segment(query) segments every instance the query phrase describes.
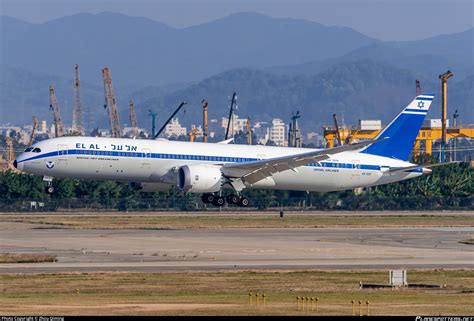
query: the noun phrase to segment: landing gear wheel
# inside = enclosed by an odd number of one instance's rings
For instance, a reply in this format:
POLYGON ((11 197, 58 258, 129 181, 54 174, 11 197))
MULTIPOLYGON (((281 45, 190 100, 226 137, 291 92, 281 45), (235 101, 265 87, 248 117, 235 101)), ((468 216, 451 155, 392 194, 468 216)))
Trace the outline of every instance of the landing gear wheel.
POLYGON ((249 202, 250 203, 248 198, 244 197, 241 197, 239 203, 238 201, 238 206, 242 207, 246 207, 249 206, 249 202))
POLYGON ((54 187, 50 185, 49 185, 45 187, 45 192, 50 195, 54 193, 54 187))
POLYGON ((219 207, 224 205, 225 203, 225 198, 221 196, 216 196, 218 197, 215 197, 213 202, 211 203, 215 206, 219 206, 219 207))
POLYGON ((238 196, 234 194, 229 194, 231 195, 227 195, 226 200, 228 204, 238 204, 239 202, 239 198, 238 196))
POLYGON ((208 204, 213 203, 214 199, 215 201, 215 196, 212 194, 206 193, 201 196, 201 199, 203 203, 208 204))

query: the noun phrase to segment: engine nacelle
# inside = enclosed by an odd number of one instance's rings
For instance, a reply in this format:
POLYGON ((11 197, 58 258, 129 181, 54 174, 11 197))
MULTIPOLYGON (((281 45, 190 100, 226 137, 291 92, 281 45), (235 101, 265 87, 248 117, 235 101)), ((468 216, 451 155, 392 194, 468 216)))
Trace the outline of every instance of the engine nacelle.
POLYGON ((221 187, 222 183, 222 173, 219 166, 211 165, 186 165, 179 168, 178 175, 178 187, 181 191, 195 193, 211 193, 219 191, 221 187))
POLYGON ((132 189, 138 190, 142 192, 157 192, 166 191, 170 189, 171 185, 169 184, 162 183, 146 182, 132 182, 129 184, 132 189))

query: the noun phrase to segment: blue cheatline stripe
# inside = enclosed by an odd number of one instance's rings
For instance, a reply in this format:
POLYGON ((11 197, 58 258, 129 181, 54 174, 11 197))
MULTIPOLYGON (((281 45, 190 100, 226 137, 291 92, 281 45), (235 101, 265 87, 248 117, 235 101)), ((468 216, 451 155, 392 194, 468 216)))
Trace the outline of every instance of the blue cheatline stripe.
MULTIPOLYGON (((81 150, 72 149, 62 152, 55 151, 43 154, 19 161, 19 163, 32 160, 36 160, 49 157, 75 155, 83 155, 100 156, 137 158, 142 160, 145 159, 162 159, 185 160, 199 161, 218 162, 225 162, 242 163, 256 161, 260 159, 254 158, 231 157, 225 156, 191 155, 187 154, 177 154, 155 153, 131 152, 107 151, 81 150)), ((379 171, 381 167, 390 168, 389 166, 385 166, 364 164, 345 163, 333 162, 321 162, 319 163, 311 163, 304 165, 310 167, 315 167, 341 169, 355 169, 379 171)), ((417 172, 422 170, 414 169, 409 172, 417 172)))
POLYGON ((26 161, 28 161, 38 159, 49 157, 58 156, 58 152, 57 151, 55 152, 51 152, 44 154, 39 155, 26 159, 17 162, 20 163, 26 161))
POLYGON ((404 111, 409 111, 416 112, 425 113, 425 115, 428 111, 429 110, 415 109, 408 108, 404 109, 404 111))

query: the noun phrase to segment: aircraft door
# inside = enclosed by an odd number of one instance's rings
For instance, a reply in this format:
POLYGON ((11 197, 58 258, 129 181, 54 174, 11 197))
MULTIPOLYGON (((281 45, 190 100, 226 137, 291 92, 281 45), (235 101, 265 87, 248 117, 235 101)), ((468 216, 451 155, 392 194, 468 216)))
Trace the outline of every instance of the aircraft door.
POLYGON ((151 168, 151 150, 147 148, 143 148, 142 151, 142 156, 141 167, 144 168, 151 168))
POLYGON ((354 180, 358 180, 361 176, 361 167, 360 160, 352 160, 351 162, 353 165, 351 178, 354 180))
POLYGON ((67 166, 68 162, 68 146, 64 144, 59 144, 57 145, 58 157, 58 164, 60 167, 64 167, 67 166))

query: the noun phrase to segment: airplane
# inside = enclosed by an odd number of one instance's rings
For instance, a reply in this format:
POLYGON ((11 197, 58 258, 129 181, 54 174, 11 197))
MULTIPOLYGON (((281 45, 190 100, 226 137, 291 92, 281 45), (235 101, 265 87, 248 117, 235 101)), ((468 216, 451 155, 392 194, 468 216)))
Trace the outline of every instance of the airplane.
POLYGON ((199 193, 203 202, 222 207, 226 202, 243 207, 249 206, 249 200, 241 194, 244 189, 265 189, 328 192, 380 185, 413 178, 431 173, 430 167, 441 164, 419 165, 408 161, 415 139, 434 98, 431 93, 418 96, 405 108, 372 140, 325 149, 317 149, 231 144, 231 139, 220 143, 181 142, 162 139, 150 140, 74 136, 49 139, 37 143, 26 149, 14 162, 14 166, 21 171, 42 176, 47 183, 46 193, 53 193, 52 177, 129 182, 134 188, 146 192, 165 191, 174 185, 186 193, 199 193), (223 196, 225 190, 231 190, 231 195, 223 196))

